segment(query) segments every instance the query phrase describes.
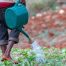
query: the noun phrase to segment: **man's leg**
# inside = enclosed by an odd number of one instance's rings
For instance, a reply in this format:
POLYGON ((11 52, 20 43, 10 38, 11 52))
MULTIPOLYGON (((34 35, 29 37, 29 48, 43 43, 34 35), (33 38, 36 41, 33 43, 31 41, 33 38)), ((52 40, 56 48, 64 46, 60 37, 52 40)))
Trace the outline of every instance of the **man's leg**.
POLYGON ((19 35, 20 32, 15 29, 11 31, 9 35, 9 39, 6 51, 5 50, 4 57, 3 58, 7 60, 9 59, 10 61, 11 58, 10 53, 12 48, 15 43, 18 43, 18 39, 19 35))
POLYGON ((3 45, 1 46, 2 54, 3 56, 7 47, 7 45, 3 45))
POLYGON ((2 57, 1 61, 4 61, 3 57, 7 47, 7 45, 2 45, 1 47, 0 45, 2 52, 2 57))
POLYGON ((5 50, 4 56, 10 59, 11 59, 10 53, 12 48, 15 43, 14 41, 9 41, 7 47, 6 52, 5 50))
MULTIPOLYGON (((9 41, 7 47, 7 48, 3 56, 2 61, 7 60, 12 60, 12 59, 10 55, 11 50, 13 46, 15 43, 15 41, 9 41)), ((13 63, 18 64, 18 61, 15 61, 14 59, 13 63)))
MULTIPOLYGON (((6 27, 2 24, 0 26, 0 32, 1 30, 0 35, 0 45, 2 52, 2 59, 7 48, 8 42, 8 32, 6 27)), ((0 60, 3 61, 3 60, 4 59, 0 60)))
POLYGON ((4 54, 7 47, 8 41, 8 32, 6 27, 4 23, 0 21, 1 22, 0 25, 0 47, 2 51, 2 56, 4 54))

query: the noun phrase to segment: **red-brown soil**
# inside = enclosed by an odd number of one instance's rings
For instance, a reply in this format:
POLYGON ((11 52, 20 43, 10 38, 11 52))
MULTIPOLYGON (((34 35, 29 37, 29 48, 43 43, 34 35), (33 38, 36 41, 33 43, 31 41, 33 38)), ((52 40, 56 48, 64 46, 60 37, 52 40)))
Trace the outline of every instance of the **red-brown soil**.
MULTIPOLYGON (((43 46, 50 47, 51 45, 51 41, 56 38, 56 40, 54 44, 51 46, 55 46, 57 48, 62 48, 66 47, 66 34, 65 36, 66 31, 65 33, 66 25, 66 9, 64 8, 65 9, 61 9, 56 12, 47 11, 47 12, 36 14, 36 16, 34 16, 30 17, 29 21, 27 25, 25 25, 25 29, 28 33, 33 39, 38 41, 41 47, 42 46, 43 48, 43 46), (46 33, 44 32, 49 31, 46 33), (55 33, 59 32, 58 33, 58 34, 55 33), (61 34, 63 34, 64 32, 64 35, 61 34)), ((26 38, 21 34, 20 35, 19 39, 20 39, 18 46, 14 46, 16 47, 21 48, 27 48, 31 46, 29 45, 26 38)))

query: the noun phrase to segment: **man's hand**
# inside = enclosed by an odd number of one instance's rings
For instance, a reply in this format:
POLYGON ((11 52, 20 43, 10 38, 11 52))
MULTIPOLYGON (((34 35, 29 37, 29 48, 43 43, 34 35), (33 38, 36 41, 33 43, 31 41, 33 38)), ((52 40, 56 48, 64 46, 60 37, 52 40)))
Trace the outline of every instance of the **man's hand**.
POLYGON ((20 0, 21 3, 26 6, 26 1, 24 0, 20 0))

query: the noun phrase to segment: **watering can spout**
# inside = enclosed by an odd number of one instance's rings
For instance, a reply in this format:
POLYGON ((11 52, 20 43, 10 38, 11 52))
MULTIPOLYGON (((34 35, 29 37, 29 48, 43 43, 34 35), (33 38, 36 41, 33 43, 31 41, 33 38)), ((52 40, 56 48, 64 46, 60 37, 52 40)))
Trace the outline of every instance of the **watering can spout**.
POLYGON ((30 42, 31 38, 26 31, 22 28, 20 28, 19 31, 25 35, 28 39, 30 42))

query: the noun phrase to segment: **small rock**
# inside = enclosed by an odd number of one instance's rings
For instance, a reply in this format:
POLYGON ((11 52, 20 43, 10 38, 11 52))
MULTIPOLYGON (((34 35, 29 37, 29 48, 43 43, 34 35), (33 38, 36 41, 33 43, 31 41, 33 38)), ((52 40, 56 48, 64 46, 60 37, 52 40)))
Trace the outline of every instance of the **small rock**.
POLYGON ((35 19, 35 16, 32 16, 31 19, 35 19))
POLYGON ((63 14, 64 12, 64 10, 62 8, 59 12, 59 14, 63 14))
POLYGON ((43 14, 40 13, 36 14, 36 17, 41 17, 42 15, 43 14))

